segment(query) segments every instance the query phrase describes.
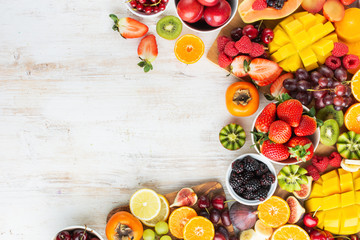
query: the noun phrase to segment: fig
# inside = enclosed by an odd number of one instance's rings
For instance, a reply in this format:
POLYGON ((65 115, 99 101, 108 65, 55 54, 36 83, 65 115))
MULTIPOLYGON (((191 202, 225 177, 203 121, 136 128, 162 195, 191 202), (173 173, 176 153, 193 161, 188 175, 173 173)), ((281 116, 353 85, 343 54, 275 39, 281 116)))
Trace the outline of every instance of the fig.
POLYGON ((187 206, 191 207, 192 206, 196 203, 198 198, 196 193, 190 188, 182 188, 177 194, 175 199, 173 203, 170 207, 176 207, 187 206))
POLYGON ((289 196, 286 201, 288 204, 290 208, 290 216, 288 222, 290 224, 294 224, 298 222, 303 216, 305 212, 305 210, 301 205, 297 199, 293 196, 289 196))
POLYGON ((255 224, 257 219, 257 212, 255 207, 243 205, 238 202, 236 202, 231 206, 230 211, 230 219, 232 223, 235 227, 241 231, 243 231, 254 227, 255 224))
POLYGON ((294 191, 293 193, 296 198, 301 199, 305 199, 309 197, 311 192, 312 186, 312 177, 308 176, 307 175, 308 181, 309 182, 305 184, 301 184, 301 189, 298 191, 294 191))

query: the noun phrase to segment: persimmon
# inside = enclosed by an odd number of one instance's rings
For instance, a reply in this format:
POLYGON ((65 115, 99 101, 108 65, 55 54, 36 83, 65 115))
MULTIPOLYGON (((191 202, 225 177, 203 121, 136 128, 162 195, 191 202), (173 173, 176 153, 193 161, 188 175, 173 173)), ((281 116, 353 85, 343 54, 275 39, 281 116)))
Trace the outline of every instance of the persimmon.
POLYGON ((138 219, 128 212, 124 211, 120 211, 120 212, 115 213, 109 220, 106 226, 106 235, 108 240, 140 240, 143 234, 143 227, 141 223, 138 219))
POLYGON ((233 115, 239 117, 244 117, 249 116, 255 113, 259 106, 259 95, 258 91, 255 86, 251 83, 247 82, 236 82, 229 86, 226 92, 226 105, 229 112, 233 115))

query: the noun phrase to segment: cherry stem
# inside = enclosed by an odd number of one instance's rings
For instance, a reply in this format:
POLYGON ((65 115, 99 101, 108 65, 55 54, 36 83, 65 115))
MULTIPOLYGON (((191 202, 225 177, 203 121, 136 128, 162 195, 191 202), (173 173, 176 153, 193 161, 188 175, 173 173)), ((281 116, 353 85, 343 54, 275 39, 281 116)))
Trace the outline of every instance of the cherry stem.
POLYGON ((87 230, 87 226, 85 224, 85 228, 80 240, 83 240, 84 238, 84 236, 87 230))
POLYGON ((257 32, 260 32, 260 28, 263 22, 263 21, 262 19, 259 25, 257 30, 259 31, 257 32))
POLYGON ((317 212, 321 207, 322 206, 319 206, 314 213, 312 217, 314 218, 317 212))
POLYGON ((237 200, 232 199, 230 200, 224 201, 224 203, 235 202, 237 200))
POLYGON ((334 89, 317 89, 319 90, 311 89, 307 89, 307 91, 315 92, 318 91, 326 91, 326 90, 330 91, 334 91, 334 89))

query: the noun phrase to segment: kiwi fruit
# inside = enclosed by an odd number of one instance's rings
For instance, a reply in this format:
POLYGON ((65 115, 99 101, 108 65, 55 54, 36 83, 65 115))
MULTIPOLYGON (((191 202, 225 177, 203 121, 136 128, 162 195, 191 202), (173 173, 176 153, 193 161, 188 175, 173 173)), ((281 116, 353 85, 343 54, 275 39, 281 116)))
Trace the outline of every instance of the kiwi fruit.
POLYGON ((235 150, 239 149, 243 146, 245 142, 246 136, 244 129, 239 125, 232 123, 233 124, 229 124, 222 128, 219 134, 219 138, 221 143, 226 149, 231 150, 235 150))
POLYGON ((307 171, 306 169, 302 168, 298 165, 287 165, 281 169, 277 177, 279 186, 283 189, 289 192, 299 191, 301 190, 301 186, 302 184, 306 184, 308 183, 308 179, 306 175, 307 171))
POLYGON ((339 136, 339 126, 336 120, 332 119, 329 119, 324 122, 324 123, 320 128, 320 140, 322 144, 329 146, 333 145, 336 143, 339 136))
POLYGON ((156 29, 158 35, 165 39, 170 40, 176 39, 180 34, 182 30, 182 25, 181 21, 177 17, 170 15, 171 16, 166 16, 162 18, 157 22, 156 29))
POLYGON ((320 109, 316 115, 316 118, 321 119, 319 120, 325 121, 329 119, 333 119, 337 121, 339 127, 342 127, 344 123, 344 115, 342 111, 339 111, 335 110, 333 105, 329 105, 324 108, 320 109))
POLYGON ((339 136, 338 140, 337 141, 337 149, 340 154, 343 158, 350 159, 360 159, 360 134, 358 134, 352 131, 348 131, 350 132, 345 132, 339 136))

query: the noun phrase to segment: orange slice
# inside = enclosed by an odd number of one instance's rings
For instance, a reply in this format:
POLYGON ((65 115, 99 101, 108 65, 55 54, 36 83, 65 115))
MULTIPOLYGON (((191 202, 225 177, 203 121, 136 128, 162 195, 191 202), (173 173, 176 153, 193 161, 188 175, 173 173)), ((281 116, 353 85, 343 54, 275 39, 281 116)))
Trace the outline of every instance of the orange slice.
POLYGON ((344 122, 346 127, 349 131, 353 131, 357 133, 360 133, 360 103, 356 103, 356 104, 351 105, 346 112, 344 116, 344 122))
POLYGON ((286 201, 281 198, 276 196, 272 196, 266 201, 262 203, 258 206, 258 215, 259 219, 263 221, 265 224, 273 228, 277 228, 285 224, 286 224, 289 219, 290 215, 290 210, 289 206, 286 202, 286 201))
POLYGON ((183 239, 183 233, 185 225, 187 224, 190 219, 197 216, 197 214, 195 210, 189 207, 180 207, 172 212, 170 215, 168 223, 171 234, 177 238, 183 239))
POLYGON ((271 238, 271 240, 310 240, 310 238, 306 231, 300 227, 296 225, 285 225, 275 230, 271 238))
POLYGON ((357 101, 360 101, 360 70, 355 73, 355 74, 352 78, 351 83, 351 87, 353 96, 355 97, 357 101))
POLYGON ((211 221, 201 216, 196 216, 198 217, 194 217, 188 221, 184 228, 183 234, 184 240, 211 240, 214 238, 215 232, 214 226, 211 221))
POLYGON ((204 53, 204 49, 205 49, 203 41, 198 37, 194 35, 190 34, 186 34, 181 37, 176 41, 174 51, 177 58, 180 61, 187 64, 192 64, 196 62, 201 58, 204 53))

